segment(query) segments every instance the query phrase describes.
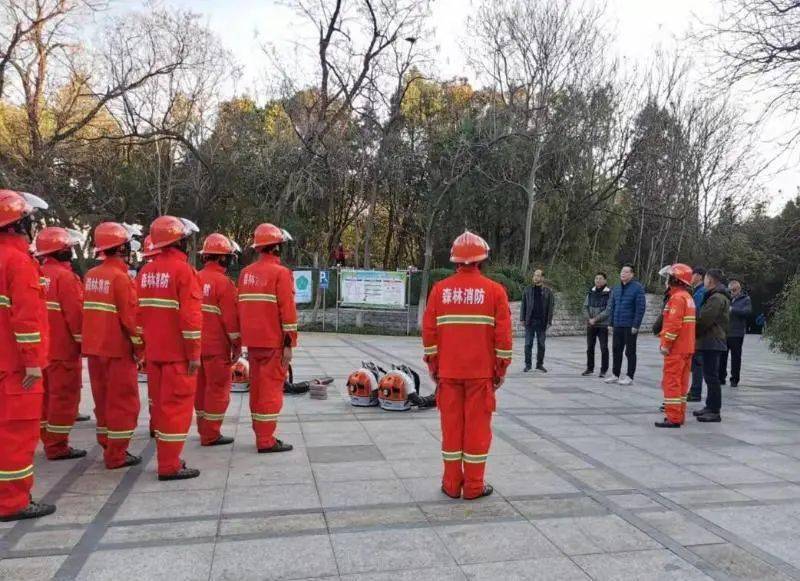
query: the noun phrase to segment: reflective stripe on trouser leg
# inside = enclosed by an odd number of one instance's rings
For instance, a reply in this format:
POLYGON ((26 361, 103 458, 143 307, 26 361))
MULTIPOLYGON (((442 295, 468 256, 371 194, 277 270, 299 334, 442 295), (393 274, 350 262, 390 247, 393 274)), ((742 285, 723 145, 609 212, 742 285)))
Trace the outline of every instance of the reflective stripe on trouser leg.
POLYGON ((157 427, 156 434, 157 443, 158 475, 174 474, 181 469, 181 453, 191 424, 196 386, 196 375, 190 377, 187 372, 188 361, 181 362, 157 363, 153 364, 159 368, 160 381, 158 398, 155 402, 157 427))
POLYGON ((104 449, 107 445, 106 397, 108 386, 107 370, 102 357, 91 355, 87 357, 90 382, 94 405, 94 413, 96 420, 96 440, 104 449))
POLYGON ((202 399, 202 407, 196 408, 203 410, 202 423, 198 418, 198 431, 201 437, 201 444, 210 444, 220 437, 222 424, 229 404, 230 398, 231 377, 230 364, 228 357, 220 355, 203 357, 202 362, 201 374, 198 378, 198 386, 196 403, 202 399))
POLYGON ((140 407, 138 383, 138 373, 135 361, 131 358, 105 358, 104 363, 106 365, 107 375, 114 382, 106 394, 106 413, 107 443, 104 453, 105 463, 108 468, 114 468, 124 464, 129 443, 137 424, 140 407))
POLYGON ((464 455, 463 459, 464 481, 463 492, 464 498, 470 498, 478 496, 483 492, 485 469, 492 438, 491 425, 492 414, 495 406, 494 392, 491 379, 465 379, 464 420, 465 427, 464 434, 464 455))
POLYGON ((666 418, 673 423, 683 424, 685 420, 686 396, 688 389, 691 371, 691 355, 679 354, 664 356, 662 386, 664 397, 664 410, 666 418))
POLYGON ((278 419, 283 403, 283 385, 286 375, 286 370, 281 364, 282 351, 278 349, 249 349, 251 382, 249 395, 252 424, 256 437, 256 444, 259 449, 272 447, 276 443, 275 434, 278 419))
POLYGON ((23 373, 0 373, 0 450, 0 516, 11 515, 25 508, 30 503, 30 492, 33 486, 33 463, 34 453, 39 440, 40 419, 43 395, 41 383, 28 390, 23 390, 21 385, 23 373))
POLYGON ((56 458, 69 453, 69 436, 78 412, 82 384, 81 371, 81 359, 69 360, 71 361, 52 361, 44 372, 47 388, 47 424, 45 429, 44 444, 46 456, 50 458, 56 458))
POLYGON ((441 379, 437 391, 437 408, 439 409, 442 437, 443 474, 442 483, 443 488, 452 496, 460 496, 464 478, 462 466, 464 427, 464 381, 441 379))

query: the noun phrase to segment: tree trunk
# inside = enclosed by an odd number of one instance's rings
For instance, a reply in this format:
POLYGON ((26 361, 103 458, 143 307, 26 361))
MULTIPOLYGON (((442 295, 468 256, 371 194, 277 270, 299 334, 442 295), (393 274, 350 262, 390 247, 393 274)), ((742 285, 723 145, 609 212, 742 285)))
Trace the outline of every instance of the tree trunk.
POLYGON ((423 317, 427 302, 428 288, 430 281, 430 272, 432 264, 433 246, 433 227, 435 223, 436 212, 432 212, 425 230, 424 253, 424 257, 417 316, 417 328, 421 328, 423 317))
POLYGON ((369 210, 365 229, 364 240, 364 269, 371 269, 371 245, 373 234, 376 207, 377 203, 377 198, 378 180, 374 179, 372 183, 369 199, 369 210))
POLYGON ((521 264, 521 268, 524 272, 528 271, 530 264, 530 250, 532 235, 532 223, 536 197, 536 174, 538 167, 541 150, 541 144, 537 141, 533 159, 526 189, 527 199, 527 206, 525 220, 524 244, 521 264))

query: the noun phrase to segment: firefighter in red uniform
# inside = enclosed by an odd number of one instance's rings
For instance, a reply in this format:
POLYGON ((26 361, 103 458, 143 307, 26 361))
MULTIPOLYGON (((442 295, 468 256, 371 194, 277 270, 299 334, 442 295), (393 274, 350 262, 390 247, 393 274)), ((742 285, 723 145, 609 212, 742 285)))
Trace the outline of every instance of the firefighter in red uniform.
POLYGON ((660 422, 655 422, 655 426, 661 428, 679 428, 685 422, 686 404, 686 396, 690 386, 691 362, 695 349, 695 336, 696 314, 695 305, 690 291, 692 283, 692 267, 679 263, 662 269, 661 274, 668 277, 667 281, 669 297, 663 312, 663 324, 660 336, 660 351, 664 358, 662 385, 664 396, 664 405, 665 419, 660 422))
POLYGON ((423 321, 424 357, 433 380, 438 383, 437 406, 440 410, 444 469, 442 491, 451 498, 474 499, 490 495, 494 488, 484 483, 485 467, 492 437, 491 420, 495 405, 495 391, 501 386, 512 355, 512 340, 510 310, 506 291, 501 285, 482 275, 479 265, 488 258, 489 246, 481 237, 467 231, 453 242, 450 260, 459 266, 456 273, 434 285, 430 293, 423 321))
POLYGON ((180 457, 190 427, 197 382, 197 373, 201 365, 202 294, 197 273, 188 262, 187 250, 189 238, 200 230, 188 220, 171 216, 161 216, 152 223, 149 232, 154 249, 162 250, 139 272, 139 297, 140 317, 146 341, 146 356, 149 393, 153 401, 153 422, 157 444, 158 480, 181 480, 199 476, 200 470, 187 467, 180 457))
POLYGON ((140 464, 141 457, 129 454, 128 447, 137 425, 140 408, 136 361, 143 348, 142 339, 137 327, 137 301, 135 285, 128 274, 131 252, 138 249, 138 243, 133 238, 133 232, 122 224, 107 222, 98 225, 94 232, 95 252, 103 258, 102 263, 88 272, 85 279, 83 330, 83 354, 87 356, 90 380, 94 399, 98 442, 104 449, 104 463, 109 470, 140 464))
POLYGON ((86 456, 86 451, 69 447, 69 435, 78 413, 82 385, 81 354, 83 287, 81 280, 72 270, 73 247, 82 243, 82 237, 78 232, 56 227, 47 227, 38 234, 35 241, 35 256, 42 260, 42 271, 45 284, 50 333, 49 365, 44 371, 44 384, 45 390, 41 424, 41 434, 46 456, 50 460, 74 459, 86 456))
POLYGON ((42 371, 47 365, 49 333, 48 317, 39 264, 30 256, 29 249, 33 228, 31 216, 37 209, 47 209, 47 204, 37 196, 0 189, 0 521, 11 521, 44 516, 55 512, 55 506, 32 501, 30 494, 33 484, 33 458, 38 441, 44 389, 42 371))
POLYGON ((279 256, 281 245, 292 239, 287 232, 271 224, 262 224, 256 227, 253 248, 261 254, 257 261, 243 269, 239 278, 239 314, 243 344, 248 348, 250 371, 250 406, 258 453, 272 453, 292 450, 292 446, 275 438, 276 423, 283 404, 283 385, 292 357, 292 349, 297 345, 297 315, 294 297, 294 280, 291 270, 282 265, 279 256))
POLYGON ((198 431, 203 446, 225 445, 234 442, 233 438, 221 435, 221 428, 230 399, 231 381, 231 367, 241 356, 241 338, 239 324, 236 286, 225 273, 239 247, 223 234, 215 233, 207 237, 200 252, 204 265, 199 275, 203 296, 203 329, 201 349, 202 365, 199 371, 195 405, 198 431))

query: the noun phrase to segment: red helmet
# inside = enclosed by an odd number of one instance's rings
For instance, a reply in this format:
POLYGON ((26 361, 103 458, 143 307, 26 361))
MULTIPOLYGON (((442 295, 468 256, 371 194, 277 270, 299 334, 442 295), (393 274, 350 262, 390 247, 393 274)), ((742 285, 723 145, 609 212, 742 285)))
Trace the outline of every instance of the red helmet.
POLYGON ((0 192, 0 228, 17 222, 33 213, 38 209, 47 209, 48 205, 44 200, 32 194, 3 189, 0 192))
POLYGON ((100 252, 121 246, 129 242, 133 251, 140 249, 139 243, 133 239, 134 234, 132 228, 126 225, 114 222, 105 222, 100 224, 95 228, 94 235, 94 247, 96 252, 100 252))
POLYGON ((147 235, 144 240, 142 255, 146 258, 150 258, 160 253, 162 251, 153 247, 151 236, 147 235))
POLYGON ((454 263, 467 264, 472 264, 482 262, 488 258, 490 247, 484 239, 477 235, 465 229, 465 232, 455 239, 452 245, 450 261, 454 263))
POLYGON ((75 230, 56 227, 47 227, 40 231, 36 237, 35 242, 35 256, 44 256, 63 251, 68 250, 83 243, 83 236, 75 230))
POLYGON ((674 263, 676 264, 666 266, 659 271, 659 275, 667 277, 671 277, 687 286, 691 286, 692 282, 692 268, 686 264, 680 263, 674 263))
POLYGON ((219 233, 211 233, 205 240, 200 254, 207 255, 231 255, 240 250, 237 244, 227 237, 219 233))
POLYGON ((266 223, 262 223, 256 229, 254 235, 254 242, 251 248, 257 249, 287 242, 292 240, 291 235, 286 231, 272 224, 266 223))
POLYGON ((188 219, 165 215, 155 219, 151 225, 150 230, 152 245, 154 249, 160 249, 175 243, 181 240, 189 237, 193 234, 199 232, 198 226, 188 219))

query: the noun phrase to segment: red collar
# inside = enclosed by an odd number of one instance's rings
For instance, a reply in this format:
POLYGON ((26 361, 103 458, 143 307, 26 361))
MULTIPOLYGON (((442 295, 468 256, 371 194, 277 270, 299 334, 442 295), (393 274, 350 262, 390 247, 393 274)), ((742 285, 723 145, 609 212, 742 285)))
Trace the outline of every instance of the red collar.
POLYGON ((274 264, 281 264, 281 260, 279 256, 272 254, 262 254, 258 262, 262 262, 274 264))
POLYGON ((169 247, 162 249, 162 251, 154 257, 154 262, 158 262, 163 261, 169 259, 176 259, 184 262, 188 262, 188 256, 183 252, 177 248, 173 247, 169 247))
POLYGON ((103 262, 104 267, 106 264, 108 267, 127 272, 129 268, 128 264, 120 258, 116 256, 107 256, 103 262))
POLYGON ((207 270, 224 274, 226 273, 226 268, 216 262, 211 261, 206 263, 205 264, 202 270, 207 270))
POLYGON ((0 244, 6 245, 21 251, 30 256, 30 247, 29 243, 24 235, 7 232, 0 232, 0 244))
POLYGON ((67 270, 72 270, 70 262, 66 261, 61 261, 52 256, 46 256, 43 261, 43 264, 50 265, 61 268, 67 270))

